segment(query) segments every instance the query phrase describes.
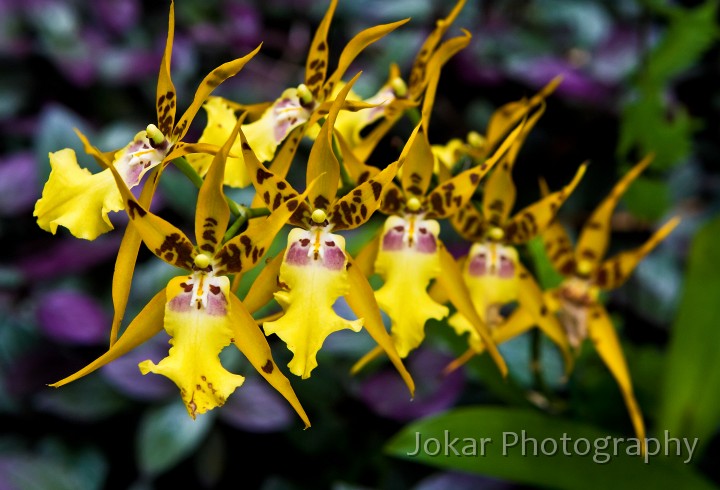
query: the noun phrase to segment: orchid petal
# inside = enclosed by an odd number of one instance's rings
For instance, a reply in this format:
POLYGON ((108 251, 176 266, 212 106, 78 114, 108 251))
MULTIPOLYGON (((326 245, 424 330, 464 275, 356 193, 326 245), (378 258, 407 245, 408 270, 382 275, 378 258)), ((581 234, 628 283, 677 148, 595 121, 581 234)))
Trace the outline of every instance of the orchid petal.
POLYGON ((648 254, 663 240, 667 237, 680 222, 680 217, 675 217, 665 224, 658 230, 641 246, 629 251, 622 252, 607 260, 601 263, 599 267, 594 274, 594 283, 601 288, 606 289, 613 289, 618 287, 624 283, 641 260, 648 254))
POLYGON ((332 206, 328 218, 334 230, 353 229, 365 223, 379 207, 383 193, 397 173, 399 161, 389 165, 375 176, 357 186, 349 193, 336 201, 332 206))
POLYGON ((434 163, 434 159, 425 128, 422 123, 417 125, 411 134, 399 158, 403 166, 401 181, 402 189, 406 196, 414 196, 421 198, 425 195, 429 186, 432 175, 434 163))
MULTIPOLYGON (((191 104, 182 116, 172 131, 171 141, 181 141, 189 129, 189 125, 203 104, 216 87, 220 85, 222 82, 238 73, 244 66, 249 61, 259 52, 261 45, 245 56, 223 64, 213 70, 203 79, 198 88, 191 104)), ((171 136, 167 133, 162 133, 169 137, 171 136)))
POLYGON ((332 307, 338 297, 346 295, 349 290, 347 278, 347 255, 344 250, 345 243, 343 236, 315 231, 306 231, 295 227, 288 236, 288 246, 284 256, 279 275, 280 289, 273 295, 286 313, 274 322, 266 322, 263 326, 266 335, 276 334, 286 343, 288 348, 294 355, 288 366, 291 372, 306 379, 317 365, 316 355, 328 335, 339 330, 350 329, 357 332, 362 328, 362 320, 351 321, 340 317, 333 311, 332 307))
POLYGON ((310 46, 305 67, 305 84, 316 100, 321 98, 320 92, 325 82, 328 65, 328 48, 327 37, 329 29, 337 4, 337 0, 331 0, 323 18, 317 28, 310 46))
POLYGON ((399 356, 403 358, 420 345, 424 338, 425 323, 430 319, 440 320, 449 314, 448 308, 433 301, 427 293, 428 284, 442 272, 437 251, 437 237, 440 231, 439 222, 432 220, 414 220, 408 221, 396 216, 391 216, 386 220, 383 230, 383 237, 375 265, 375 270, 384 280, 383 286, 374 293, 379 307, 392 319, 391 335, 399 356), (409 233, 411 238, 406 242, 405 237, 409 233))
POLYGON ((652 162, 654 155, 649 155, 637 164, 617 182, 607 197, 597 207, 582 229, 577 241, 575 258, 577 262, 586 261, 593 265, 599 264, 606 252, 611 232, 610 221, 614 210, 622 196, 630 185, 652 162))
MULTIPOLYGON (((170 223, 150 212, 137 201, 127 187, 115 168, 112 165, 109 169, 114 177, 117 187, 125 201, 128 217, 150 251, 169 264, 185 269, 192 269, 195 252, 192 243, 183 232, 170 223)), ((152 177, 156 179, 160 176, 156 172, 152 177)), ((155 181, 150 185, 156 185, 155 181)))
POLYGON ((288 379, 279 369, 273 360, 271 350, 265 337, 255 321, 245 309, 239 299, 235 295, 230 295, 230 324, 234 334, 233 341, 236 346, 245 356, 260 374, 288 401, 298 414, 305 424, 306 428, 311 426, 309 420, 288 379))
POLYGON ((198 249, 213 254, 218 250, 222 243, 223 236, 226 230, 230 215, 229 207, 223 192, 223 184, 225 176, 226 162, 231 149, 235 142, 240 127, 246 115, 242 115, 237 121, 222 148, 216 153, 198 194, 195 224, 195 232, 198 249))
POLYGON ((169 14, 167 39, 163 56, 161 61, 156 92, 156 108, 158 123, 158 128, 164 136, 170 135, 175 125, 176 103, 176 91, 171 76, 171 61, 174 36, 174 27, 175 23, 174 8, 174 1, 171 0, 169 14))
POLYGON ((435 29, 430 33, 424 42, 413 63, 410 73, 408 90, 412 98, 419 98, 429 77, 426 72, 428 66, 431 58, 435 52, 435 49, 442 38, 459 14, 465 4, 465 0, 459 0, 453 8, 446 18, 437 20, 435 29))
POLYGON ((174 277, 167 286, 167 302, 165 307, 164 326, 171 338, 169 354, 157 364, 148 359, 139 364, 140 371, 145 375, 150 372, 168 377, 177 385, 190 416, 194 419, 198 415, 224 404, 228 396, 244 382, 244 377, 227 371, 221 364, 218 355, 223 348, 230 344, 234 336, 230 314, 231 306, 229 302, 229 281, 227 277, 215 277, 203 276, 198 280, 209 284, 201 284, 198 288, 208 287, 206 306, 197 302, 186 277, 174 277))
POLYGON ((413 379, 403 364, 396 350, 392 339, 386 330, 372 289, 367 279, 359 268, 354 265, 352 258, 348 257, 349 266, 348 271, 348 282, 351 288, 345 298, 351 308, 364 322, 364 327, 377 344, 383 349, 403 379, 410 392, 411 397, 414 396, 415 386, 413 379))
POLYGON ((328 210, 329 206, 335 201, 340 177, 340 170, 339 163, 333 149, 332 139, 335 120, 350 90, 360 75, 359 73, 345 85, 333 102, 330 111, 310 152, 307 166, 306 179, 307 183, 318 178, 318 184, 308 197, 313 209, 328 210))
POLYGON ((484 345, 503 376, 507 376, 507 366, 497 348, 485 321, 481 317, 476 310, 472 299, 463 279, 462 274, 454 259, 441 243, 438 253, 442 272, 437 279, 441 286, 447 294, 451 302, 462 316, 468 319, 477 335, 482 339, 484 345))
POLYGON ((114 228, 108 217, 110 211, 121 211, 124 207, 123 200, 117 189, 110 170, 106 169, 94 175, 79 166, 74 149, 64 149, 49 155, 52 170, 43 190, 42 197, 37 201, 33 215, 37 217, 38 225, 43 229, 55 234, 58 226, 66 227, 75 237, 92 240, 114 228))
POLYGON ((589 320, 588 325, 589 335, 599 355, 615 379, 620 389, 632 421, 636 436, 641 441, 645 441, 646 434, 642 414, 635 397, 629 371, 622 350, 621 346, 613 325, 604 307, 598 304, 593 307, 589 313, 589 320))
MULTIPOLYGON (((381 39, 385 36, 410 20, 411 19, 404 19, 399 21, 387 24, 375 26, 364 30, 354 36, 347 44, 341 53, 336 70, 332 73, 323 86, 323 93, 319 94, 319 98, 326 99, 333 89, 334 85, 340 81, 349 67, 358 55, 369 45, 381 39)), ((311 84, 307 84, 309 88, 311 84)))
MULTIPOLYGON (((110 348, 116 342, 129 297, 136 260, 142 240, 134 225, 127 225, 117 254, 112 283, 112 296, 114 311, 110 337, 110 348)), ((140 204, 145 208, 149 208, 159 180, 153 175, 143 188, 139 200, 140 204)), ((154 171, 158 173, 163 170, 160 166, 154 171)))
POLYGON ((585 172, 586 164, 582 164, 576 173, 572 181, 559 191, 555 192, 518 212, 513 217, 504 227, 505 236, 508 241, 514 244, 524 243, 540 233, 552 222, 559 208, 574 190, 585 172))

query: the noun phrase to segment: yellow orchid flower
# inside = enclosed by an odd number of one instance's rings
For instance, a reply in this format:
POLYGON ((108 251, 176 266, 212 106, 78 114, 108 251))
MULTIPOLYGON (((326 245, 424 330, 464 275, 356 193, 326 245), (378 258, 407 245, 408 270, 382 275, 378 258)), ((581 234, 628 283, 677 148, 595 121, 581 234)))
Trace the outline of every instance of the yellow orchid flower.
POLYGON ((471 130, 467 135, 465 141, 458 138, 451 139, 444 145, 433 145, 432 150, 435 157, 435 172, 442 180, 446 180, 454 166, 466 156, 476 163, 480 163, 499 146, 510 131, 526 117, 531 121, 530 127, 544 111, 545 99, 555 90, 562 80, 562 76, 557 76, 530 98, 525 98, 505 104, 495 110, 489 120, 485 135, 471 130))
MULTIPOLYGON (((191 417, 223 405, 227 398, 245 380, 242 376, 228 372, 221 364, 218 355, 223 348, 232 343, 243 353, 262 376, 288 400, 308 427, 309 421, 288 380, 275 365, 266 338, 239 299, 230 290, 228 274, 243 273, 258 263, 274 237, 297 207, 305 195, 286 200, 251 233, 245 232, 222 243, 230 215, 229 208, 221 189, 227 156, 239 128, 239 123, 228 141, 216 155, 199 193, 195 224, 196 246, 176 227, 150 212, 134 198, 117 169, 111 166, 110 170, 120 191, 132 224, 148 248, 161 259, 188 272, 171 280, 166 288, 157 294, 131 323, 123 334, 106 353, 76 373, 50 386, 58 387, 84 376, 123 355, 158 333, 162 325, 171 337, 169 355, 157 364, 149 360, 139 363, 142 374, 151 372, 163 375, 175 382, 191 417)), ((159 168, 151 178, 158 179, 159 168)))
MULTIPOLYGON (((424 41, 413 62, 407 82, 402 78, 399 67, 395 64, 391 65, 387 81, 376 94, 363 101, 375 107, 350 112, 344 112, 339 115, 336 127, 360 161, 366 161, 377 145, 387 133, 400 119, 406 110, 419 105, 424 96, 434 98, 434 87, 431 81, 438 76, 441 69, 449 59, 468 45, 471 39, 471 34, 463 29, 463 35, 447 40, 441 44, 442 38, 458 16, 465 4, 465 0, 459 0, 446 18, 437 20, 435 28, 424 41), (382 119, 367 136, 361 136, 362 130, 382 119), (426 93, 427 88, 432 88, 431 93, 426 93)), ((431 101, 427 106, 433 106, 431 101)))
POLYGON ((582 229, 574 250, 570 239, 561 225, 556 222, 541 234, 549 257, 554 268, 566 278, 559 287, 546 293, 547 303, 552 313, 557 314, 572 347, 577 354, 583 341, 589 337, 600 356, 614 377, 622 393, 637 436, 644 442, 645 430, 641 412, 634 395, 630 376, 620 343, 607 311, 598 300, 599 292, 614 289, 623 284, 641 260, 657 246, 681 222, 678 217, 673 218, 660 228, 641 246, 633 250, 622 252, 602 262, 608 246, 611 231, 610 222, 615 207, 628 187, 652 161, 653 157, 648 156, 631 169, 613 188, 610 193, 594 211, 582 229))
MULTIPOLYGON (((542 292, 532 276, 523 266, 514 247, 526 242, 543 231, 553 220, 558 209, 580 181, 585 171, 585 165, 581 166, 572 181, 561 190, 551 194, 510 216, 515 199, 515 187, 512 177, 514 162, 525 138, 545 110, 542 104, 527 120, 520 135, 486 182, 481 210, 470 201, 450 219, 459 234, 473 243, 467 258, 463 259, 463 277, 472 297, 473 304, 481 318, 492 329, 492 337, 496 343, 504 342, 536 325, 559 347, 565 358, 567 370, 571 365, 572 360, 566 338, 558 321, 553 315, 549 315, 543 300, 542 292), (519 303, 512 315, 506 319, 500 313, 501 307, 515 301, 519 303)), ((457 360, 449 365, 446 371, 452 371, 484 350, 483 341, 463 312, 458 312, 449 318, 449 323, 460 336, 468 333, 469 349, 457 360)))
MULTIPOLYGON (((329 108, 331 95, 335 93, 346 71, 358 55, 369 45, 377 41, 408 21, 409 19, 365 29, 352 38, 341 52, 335 71, 328 76, 329 52, 327 36, 338 1, 332 0, 312 40, 306 62, 305 81, 296 88, 287 88, 279 98, 270 104, 258 119, 243 126, 243 131, 251 147, 261 162, 272 161, 279 146, 286 140, 289 147, 288 152, 293 155, 306 131, 313 126, 329 108)), ((240 105, 221 98, 211 98, 205 106, 208 113, 208 124, 199 141, 205 143, 218 144, 226 139, 236 119, 235 109, 246 109, 240 105)), ((225 184, 243 188, 250 184, 251 180, 240 158, 230 158, 225 184)), ((210 157, 199 155, 188 159, 202 176, 210 162, 210 157)), ((346 99, 344 110, 356 110, 371 107, 369 103, 346 99)), ((232 152, 240 154, 240 144, 237 140, 232 152)))
POLYGON ((96 174, 79 166, 75 152, 71 149, 65 149, 49 154, 52 170, 41 197, 36 204, 34 213, 41 228, 55 234, 58 226, 66 227, 75 237, 91 240, 114 228, 107 213, 122 210, 125 206, 108 167, 113 165, 129 188, 137 186, 146 173, 162 163, 183 155, 198 151, 213 151, 214 146, 188 144, 181 142, 198 110, 213 90, 226 79, 235 75, 258 52, 259 47, 246 56, 224 64, 209 73, 197 89, 193 102, 181 117, 176 121, 176 93, 170 74, 170 65, 174 33, 174 5, 171 1, 166 47, 158 76, 156 107, 157 111, 157 125, 152 124, 138 133, 130 143, 118 151, 102 153, 94 149, 83 135, 78 133, 87 150, 106 169, 96 174))
MULTIPOLYGON (((342 197, 337 197, 341 166, 333 150, 333 125, 357 76, 342 89, 332 105, 311 150, 307 167, 307 182, 317 179, 317 185, 309 192, 308 202, 301 202, 289 222, 296 227, 290 232, 285 253, 270 262, 255 282, 244 301, 249 311, 254 311, 275 297, 285 312, 276 321, 265 321, 263 325, 266 335, 277 334, 294 354, 289 366, 291 372, 306 379, 317 365, 316 355, 328 335, 343 328, 358 331, 363 327, 388 355, 403 378, 410 391, 414 393, 414 383, 397 353, 394 344, 385 329, 369 283, 345 250, 345 239, 333 231, 353 229, 365 223, 379 206, 383 190, 396 174, 399 163, 395 162, 371 178, 364 180, 342 197), (359 318, 354 321, 346 320, 335 313, 331 307, 342 295, 359 318)), ((244 159, 258 195, 269 209, 273 210, 298 193, 284 178, 268 170, 255 156, 241 129, 240 136, 244 159)))
MULTIPOLYGON (((424 340, 424 324, 431 318, 440 320, 449 314, 448 308, 432 299, 426 290, 433 279, 444 288, 454 306, 471 318, 473 331, 487 343, 489 352, 502 372, 506 373, 506 367, 484 323, 475 313, 459 269, 439 238, 440 227, 437 220, 452 216, 468 203, 483 176, 510 150, 523 127, 518 127, 492 157, 475 167, 461 173, 430 190, 430 184, 433 171, 433 157, 426 130, 431 99, 424 100, 423 118, 410 137, 399 159, 404 163, 400 186, 390 183, 383 197, 381 211, 389 216, 385 223, 381 236, 372 241, 357 257, 366 275, 376 272, 384 279, 384 285, 374 293, 379 305, 392 321, 391 334, 400 355, 404 358, 424 340)), ((373 175, 377 170, 356 160, 346 160, 348 171, 358 179, 373 175)), ((357 372, 382 352, 376 347, 353 366, 353 372, 357 372)), ((438 74, 428 85, 435 88, 438 74)), ((341 149, 346 143, 341 139, 341 149)))

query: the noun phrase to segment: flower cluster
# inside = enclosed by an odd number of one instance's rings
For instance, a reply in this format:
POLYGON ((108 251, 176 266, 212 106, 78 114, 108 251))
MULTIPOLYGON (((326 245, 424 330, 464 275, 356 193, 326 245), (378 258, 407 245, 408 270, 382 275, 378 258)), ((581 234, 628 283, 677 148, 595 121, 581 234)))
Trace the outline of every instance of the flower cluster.
POLYGON ((638 438, 644 438, 644 426, 618 339, 597 292, 621 285, 639 262, 678 225, 676 218, 661 228, 641 247, 601 262, 610 237, 610 217, 623 192, 652 159, 644 159, 617 184, 582 229, 575 250, 555 216, 583 177, 586 165, 580 165, 574 178, 558 191, 543 190, 543 197, 515 213, 514 163, 527 137, 542 116, 548 98, 561 81, 555 78, 534 96, 500 106, 484 130, 443 144, 431 144, 430 120, 443 66, 472 41, 469 31, 445 38, 466 3, 460 0, 445 18, 439 19, 421 47, 406 79, 393 64, 387 81, 374 96, 363 99, 352 90, 361 74, 345 75, 364 49, 407 23, 409 19, 362 30, 342 50, 332 72, 328 34, 338 0, 332 0, 310 44, 303 83, 282 92, 276 100, 249 105, 211 95, 215 88, 241 71, 262 48, 220 66, 205 76, 185 114, 176 119, 176 92, 170 75, 175 13, 171 2, 167 42, 158 77, 155 120, 118 151, 102 152, 78 132, 87 153, 105 169, 95 175, 79 165, 75 152, 67 148, 50 154, 51 173, 34 211, 39 226, 54 234, 60 225, 78 238, 91 240, 113 229, 108 213, 125 211, 129 221, 118 252, 112 287, 114 310, 108 351, 83 369, 53 384, 56 388, 84 376, 122 356, 164 329, 171 337, 168 356, 156 364, 148 360, 139 363, 140 372, 165 375, 176 384, 191 417, 222 405, 245 378, 224 369, 218 354, 233 343, 262 376, 287 399, 307 426, 311 425, 290 382, 276 364, 267 338, 275 334, 293 354, 287 368, 293 374, 306 379, 318 365, 317 355, 329 335, 339 330, 366 331, 378 345, 353 365, 354 374, 380 355, 387 355, 413 396, 415 386, 403 360, 423 343, 428 319, 443 320, 468 342, 468 351, 445 369, 449 372, 486 350, 503 375, 508 371, 497 345, 536 326, 555 343, 563 355, 568 374, 583 339, 590 338, 624 394, 638 438), (149 211, 158 184, 167 165, 176 165, 198 185, 194 243, 180 228, 149 211), (180 269, 178 273, 120 333, 136 260, 142 243, 158 258, 180 269), (543 292, 517 250, 534 237, 542 237, 552 263, 566 279, 559 288, 543 292), (406 116, 415 126, 396 159, 370 165, 380 141, 406 116), (341 232, 364 226, 377 213, 385 216, 379 233, 352 257, 341 232), (455 258, 440 239, 441 227, 451 227, 471 244, 467 256, 455 258), (241 206, 225 194, 225 187, 254 187, 255 195, 251 206, 241 206), (263 269, 242 301, 235 291, 242 275, 260 263, 263 269), (283 253, 263 261, 270 245, 286 224, 291 225, 283 253), (198 141, 186 141, 191 122, 203 107, 208 121, 198 141), (283 309, 267 319, 252 316, 274 300, 283 309), (290 170, 305 165, 306 178, 302 188, 289 180, 290 170), (356 316, 344 319, 333 307, 342 296, 356 316), (314 140, 306 162, 296 157, 302 138, 314 140), (374 290, 369 279, 375 273, 383 284, 374 290), (387 329, 381 313, 390 318, 387 329))

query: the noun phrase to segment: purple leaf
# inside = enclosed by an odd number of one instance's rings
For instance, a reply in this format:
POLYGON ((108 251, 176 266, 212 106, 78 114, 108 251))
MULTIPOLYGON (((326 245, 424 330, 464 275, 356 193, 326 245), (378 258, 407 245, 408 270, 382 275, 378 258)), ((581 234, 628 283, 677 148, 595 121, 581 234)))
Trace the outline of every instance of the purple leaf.
POLYGON ((465 379, 461 369, 446 376, 442 374, 442 370, 453 358, 429 348, 421 348, 411 354, 407 359, 406 365, 416 383, 415 399, 411 400, 403 381, 394 370, 388 368, 371 376, 361 384, 360 398, 378 414, 403 422, 434 414, 453 406, 461 393, 465 383, 465 379))
POLYGON ((286 401, 274 391, 266 381, 254 378, 247 377, 243 385, 236 390, 219 412, 220 418, 233 427, 250 432, 261 433, 274 432, 284 430, 292 423, 293 415, 286 401))
POLYGON ((66 290, 50 292, 41 297, 36 314, 39 326, 46 336, 60 343, 84 345, 96 345, 106 339, 109 331, 110 323, 109 317, 98 302, 89 296, 77 291, 66 290))

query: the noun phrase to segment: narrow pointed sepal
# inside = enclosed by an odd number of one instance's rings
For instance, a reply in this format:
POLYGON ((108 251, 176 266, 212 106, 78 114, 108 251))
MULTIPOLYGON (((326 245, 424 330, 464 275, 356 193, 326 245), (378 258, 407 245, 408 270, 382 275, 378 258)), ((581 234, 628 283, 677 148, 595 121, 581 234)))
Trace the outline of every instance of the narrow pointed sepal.
POLYGON ((166 299, 166 290, 164 289, 156 294, 131 323, 120 337, 107 352, 81 370, 55 383, 48 385, 54 387, 59 387, 83 377, 126 354, 154 336, 162 330, 166 299))

